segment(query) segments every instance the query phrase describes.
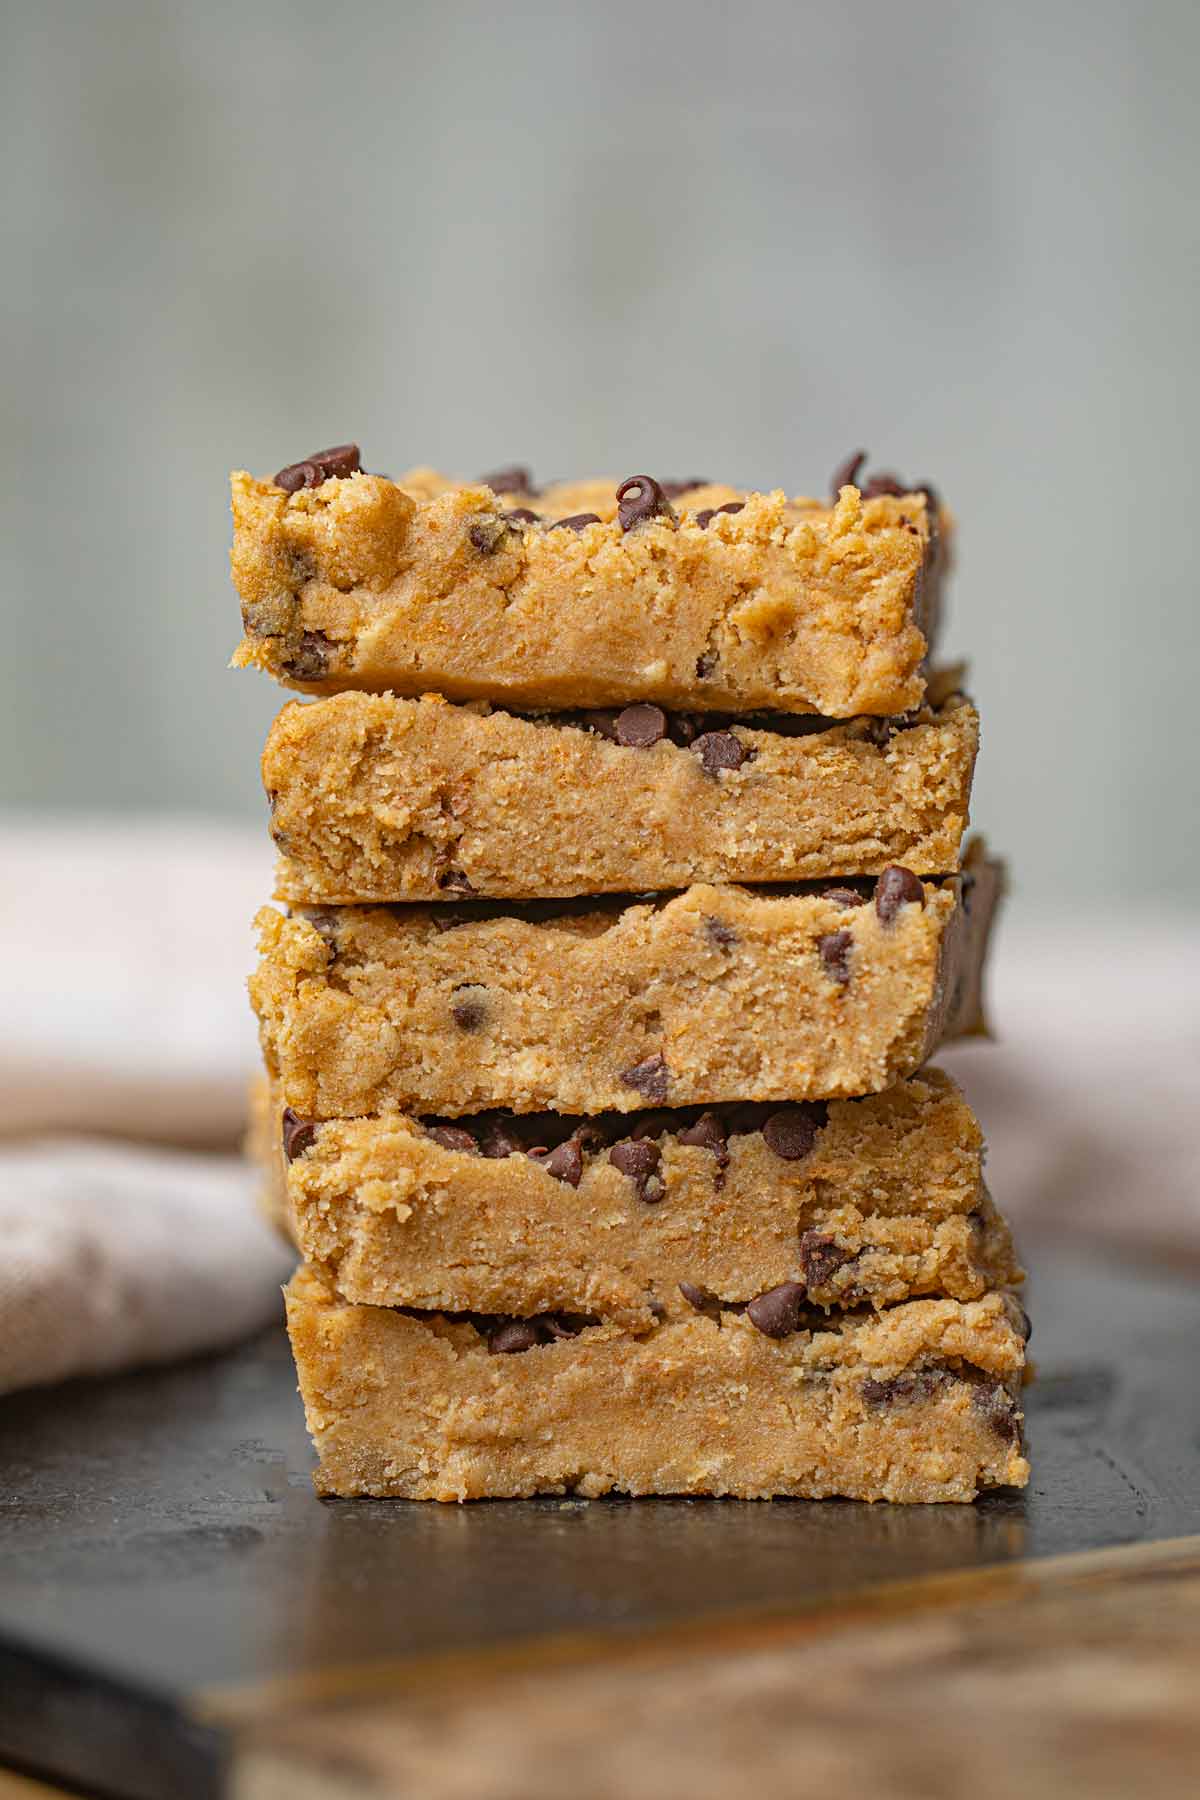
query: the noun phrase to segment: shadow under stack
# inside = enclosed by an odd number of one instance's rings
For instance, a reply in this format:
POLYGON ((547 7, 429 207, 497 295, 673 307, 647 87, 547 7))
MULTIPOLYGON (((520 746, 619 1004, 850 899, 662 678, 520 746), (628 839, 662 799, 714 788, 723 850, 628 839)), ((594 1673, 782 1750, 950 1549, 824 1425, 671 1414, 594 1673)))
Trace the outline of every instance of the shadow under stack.
POLYGON ((287 1291, 288 1323, 323 1493, 446 1500, 556 1493, 694 1494, 956 1501, 1027 1480, 1020 1400, 1028 1330, 1011 1236, 983 1181, 981 1130, 956 1084, 926 1061, 947 1038, 981 1030, 980 975, 1002 874, 979 841, 964 844, 979 721, 954 672, 931 668, 951 523, 932 491, 844 466, 829 503, 644 476, 541 488, 519 467, 463 485, 419 469, 396 480, 362 471, 356 446, 338 446, 262 480, 235 475, 233 568, 246 630, 236 658, 315 698, 282 709, 263 755, 282 907, 259 914, 260 961, 250 983, 267 1067, 255 1126, 272 1208, 304 1258, 287 1291))

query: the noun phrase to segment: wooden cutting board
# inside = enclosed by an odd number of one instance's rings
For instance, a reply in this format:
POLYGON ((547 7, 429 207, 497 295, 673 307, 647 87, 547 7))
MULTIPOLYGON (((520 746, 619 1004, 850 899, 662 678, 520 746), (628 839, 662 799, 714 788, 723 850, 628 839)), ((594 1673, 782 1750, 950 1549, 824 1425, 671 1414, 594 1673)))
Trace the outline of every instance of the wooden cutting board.
POLYGON ((546 1500, 453 1508, 378 1502, 318 1502, 285 1340, 276 1332, 223 1359, 0 1401, 0 1464, 6 1476, 0 1555, 0 1759, 43 1782, 101 1788, 123 1800, 420 1795, 423 1800, 562 1792, 584 1796, 736 1795, 759 1788, 826 1795, 833 1779, 880 1796, 1124 1794, 1132 1755, 1156 1794, 1200 1792, 1200 1379, 1200 1285, 1048 1252, 1030 1257, 1038 1382, 1028 1395, 1033 1486, 966 1507, 916 1508, 797 1502, 546 1500))

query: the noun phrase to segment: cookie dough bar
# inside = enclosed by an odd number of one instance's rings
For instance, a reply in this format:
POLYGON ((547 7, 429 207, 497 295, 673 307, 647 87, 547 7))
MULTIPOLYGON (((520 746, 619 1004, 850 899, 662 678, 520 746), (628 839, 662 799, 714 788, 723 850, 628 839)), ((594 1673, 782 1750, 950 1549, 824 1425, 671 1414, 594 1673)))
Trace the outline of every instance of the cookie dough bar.
POLYGON ((261 765, 279 851, 277 898, 318 904, 441 899, 463 894, 521 898, 684 888, 694 882, 771 882, 877 873, 899 863, 921 876, 958 868, 979 735, 976 709, 959 695, 901 720, 791 721, 774 714, 771 730, 740 722, 675 717, 641 706, 564 722, 453 705, 432 694, 417 700, 347 692, 324 700, 286 705, 271 728, 261 765))
POLYGON ((982 1030, 981 973, 1001 871, 976 840, 958 877, 924 882, 904 871, 806 894, 698 885, 670 899, 566 907, 481 906, 314 909, 287 919, 269 907, 258 915, 261 961, 249 984, 266 1060, 286 1103, 305 1116, 332 1118, 396 1109, 450 1115, 503 1106, 519 1112, 633 1110, 651 1100, 677 1105, 738 1099, 815 1099, 880 1091, 911 1073, 947 1038, 982 1030))
POLYGON ((346 1304, 314 1268, 303 1265, 286 1290, 288 1322, 309 1429, 320 1460, 315 1482, 320 1493, 453 1501, 550 1493, 708 1494, 758 1498, 780 1495, 916 1502, 971 1501, 981 1490, 1027 1482, 1019 1392, 1025 1357, 1020 1309, 1002 1292, 969 1303, 933 1298, 832 1322, 794 1315, 784 1336, 767 1335, 746 1312, 671 1318, 636 1338, 614 1323, 548 1314, 536 1324, 346 1304))
POLYGON ((882 1307, 928 1292, 966 1301, 1021 1280, 1010 1234, 982 1185, 980 1128, 953 1082, 933 1070, 872 1099, 777 1109, 747 1106, 568 1119, 558 1115, 484 1116, 452 1126, 393 1113, 371 1119, 304 1121, 273 1098, 270 1152, 277 1199, 271 1214, 288 1216, 302 1256, 324 1268, 344 1299, 368 1304, 526 1316, 554 1310, 602 1315, 638 1332, 664 1317, 750 1302, 788 1282, 815 1308, 882 1307))
MULTIPOLYGON (((233 475, 233 577, 241 600, 245 637, 233 660, 315 694, 357 689, 499 700, 519 708, 595 706, 647 699, 669 707, 889 715, 921 704, 945 558, 936 515, 926 491, 865 496, 848 484, 833 505, 705 483, 685 488, 634 477, 621 501, 611 481, 498 492, 484 482, 460 486, 424 470, 392 480, 356 470, 292 490, 241 472, 233 475)), ((494 479, 528 481, 522 471, 494 479)))

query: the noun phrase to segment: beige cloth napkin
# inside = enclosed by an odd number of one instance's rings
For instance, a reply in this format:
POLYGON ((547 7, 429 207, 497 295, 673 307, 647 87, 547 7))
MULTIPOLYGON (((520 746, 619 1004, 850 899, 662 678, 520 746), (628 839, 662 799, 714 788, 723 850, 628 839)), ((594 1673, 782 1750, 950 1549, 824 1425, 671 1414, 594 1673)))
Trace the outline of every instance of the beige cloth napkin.
MULTIPOLYGON (((287 1257, 253 1212, 251 1175, 233 1158, 152 1148, 169 1144, 234 1146, 244 1125, 246 1081, 258 1055, 244 984, 254 956, 250 919, 270 890, 270 849, 265 832, 182 822, 24 821, 0 821, 0 1169, 0 1389, 215 1348, 277 1315, 287 1257)), ((938 1059, 961 1079, 989 1134, 989 1181, 1019 1229, 1066 1231, 1080 1246, 1105 1242, 1128 1254, 1177 1254, 1200 1261, 1200 918, 1126 913, 1026 918, 1019 899, 1001 920, 990 988, 997 1042, 951 1048, 938 1059)))
POLYGON ((77 1375, 99 1374, 223 1346, 280 1316, 279 1288, 292 1260, 254 1207, 254 1177, 235 1152, 244 1125, 246 1084, 258 1054, 244 983, 254 954, 251 919, 270 888, 270 847, 264 833, 180 822, 34 821, 6 818, 0 822, 0 1285, 0 1392, 77 1375), (167 1144, 224 1146, 226 1154, 188 1154, 167 1144))

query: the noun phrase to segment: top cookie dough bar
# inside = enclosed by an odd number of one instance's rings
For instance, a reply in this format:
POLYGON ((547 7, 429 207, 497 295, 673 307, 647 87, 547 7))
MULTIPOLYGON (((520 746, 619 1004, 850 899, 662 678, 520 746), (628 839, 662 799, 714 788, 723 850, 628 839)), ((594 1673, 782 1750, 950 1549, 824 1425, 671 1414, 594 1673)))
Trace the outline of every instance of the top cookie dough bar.
POLYGON ((701 482, 658 482, 647 476, 535 487, 527 471, 512 468, 464 485, 423 469, 393 479, 361 470, 356 445, 317 454, 265 481, 234 473, 232 568, 246 631, 233 663, 260 667, 288 686, 321 695, 353 688, 412 696, 434 690, 456 700, 486 699, 524 708, 572 708, 649 701, 672 708, 888 716, 914 709, 925 699, 924 665, 933 642, 946 557, 937 502, 928 488, 908 492, 890 475, 853 486, 861 457, 843 466, 832 503, 701 482))

